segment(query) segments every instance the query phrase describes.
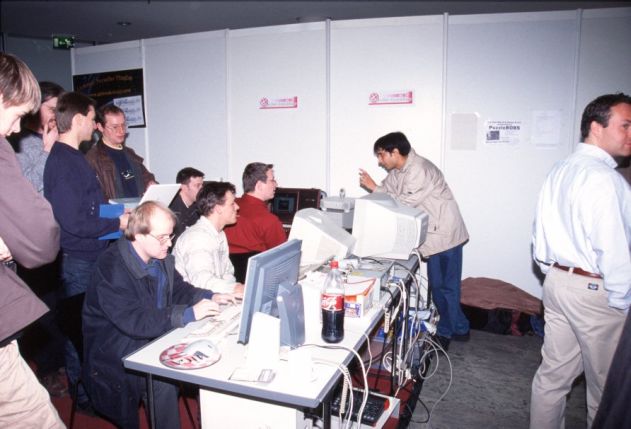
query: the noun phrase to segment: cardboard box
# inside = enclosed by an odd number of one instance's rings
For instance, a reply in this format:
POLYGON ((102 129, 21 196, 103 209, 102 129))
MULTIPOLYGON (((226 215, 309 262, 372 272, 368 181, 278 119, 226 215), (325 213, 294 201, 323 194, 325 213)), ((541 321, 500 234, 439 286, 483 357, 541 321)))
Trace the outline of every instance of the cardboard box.
POLYGON ((348 275, 345 285, 345 317, 363 317, 373 306, 379 299, 380 285, 380 280, 374 277, 369 277, 348 275))

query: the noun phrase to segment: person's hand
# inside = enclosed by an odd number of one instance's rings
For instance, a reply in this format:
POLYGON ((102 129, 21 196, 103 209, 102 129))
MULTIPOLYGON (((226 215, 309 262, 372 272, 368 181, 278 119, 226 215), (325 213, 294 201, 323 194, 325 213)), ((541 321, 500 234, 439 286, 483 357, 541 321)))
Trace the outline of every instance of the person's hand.
POLYGON ((195 320, 199 320, 209 316, 213 316, 219 314, 219 305, 214 301, 214 297, 218 294, 213 295, 213 300, 205 299, 201 300, 192 307, 195 319, 195 320))
POLYGON ((244 285, 241 283, 237 283, 234 285, 233 294, 236 298, 241 299, 243 298, 244 289, 244 285))
POLYGON ((212 299, 215 303, 222 304, 235 304, 238 297, 234 294, 226 293, 217 293, 213 294, 212 299))
POLYGON ((125 230, 127 226, 129 218, 129 213, 130 212, 126 211, 120 216, 119 217, 120 224, 119 229, 121 230, 125 230))
POLYGON ((376 183, 366 171, 360 168, 359 171, 359 179, 360 185, 371 192, 375 189, 377 185, 376 183))
POLYGON ((0 238, 0 262, 4 262, 9 261, 12 259, 12 255, 10 251, 1 237, 0 238))
POLYGON ((43 125, 44 127, 42 136, 43 142, 43 148, 46 153, 50 152, 52 146, 58 138, 58 130, 54 119, 43 125))

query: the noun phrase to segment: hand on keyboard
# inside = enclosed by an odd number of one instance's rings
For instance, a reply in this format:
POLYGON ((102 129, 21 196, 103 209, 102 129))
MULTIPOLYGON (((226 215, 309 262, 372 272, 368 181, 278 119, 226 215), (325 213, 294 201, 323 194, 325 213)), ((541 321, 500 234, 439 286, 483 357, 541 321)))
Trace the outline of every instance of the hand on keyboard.
POLYGON ((189 333, 188 337, 207 337, 214 338, 218 340, 222 339, 231 334, 238 328, 242 306, 238 305, 226 305, 220 313, 210 318, 208 321, 198 328, 189 333))
POLYGON ((207 299, 202 299, 192 307, 195 318, 195 320, 199 320, 204 318, 208 316, 211 316, 219 314, 219 305, 215 302, 211 300, 207 299))

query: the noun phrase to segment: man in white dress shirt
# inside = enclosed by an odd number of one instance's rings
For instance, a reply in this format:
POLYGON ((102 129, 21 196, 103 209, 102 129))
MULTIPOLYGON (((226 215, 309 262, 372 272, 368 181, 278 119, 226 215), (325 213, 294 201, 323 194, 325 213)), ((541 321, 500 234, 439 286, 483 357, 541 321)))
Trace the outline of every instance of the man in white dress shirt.
POLYGON ((243 284, 237 282, 234 275, 234 268, 229 258, 229 251, 227 239, 223 230, 226 225, 234 224, 237 220, 237 212, 239 207, 235 201, 235 188, 233 184, 226 182, 207 182, 198 193, 196 202, 201 218, 192 226, 186 229, 177 241, 173 252, 176 268, 185 280, 197 287, 212 290, 216 292, 241 294, 243 290, 243 284))
POLYGON ((587 422, 590 427, 599 405, 604 384, 631 300, 631 187, 617 171, 613 156, 631 156, 631 97, 620 93, 599 96, 585 108, 581 123, 581 141, 571 156, 555 164, 545 181, 539 196, 533 235, 534 258, 546 276, 543 288, 543 302, 545 309, 545 337, 542 349, 542 362, 533 378, 529 427, 539 429, 564 427, 565 402, 574 380, 584 371, 587 388, 587 422))

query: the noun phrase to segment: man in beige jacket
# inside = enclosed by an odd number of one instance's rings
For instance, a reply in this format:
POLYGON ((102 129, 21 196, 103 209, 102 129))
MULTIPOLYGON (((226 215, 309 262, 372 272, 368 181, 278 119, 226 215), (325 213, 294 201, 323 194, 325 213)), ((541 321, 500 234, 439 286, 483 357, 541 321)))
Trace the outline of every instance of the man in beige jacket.
POLYGON ((423 257, 428 258, 428 280, 440 318, 437 329, 437 333, 442 345, 447 346, 450 340, 469 340, 469 323, 460 306, 462 263, 462 248, 469 238, 467 230, 454 197, 441 172, 432 162, 416 154, 405 135, 400 132, 393 132, 380 138, 375 142, 373 150, 378 159, 379 165, 389 172, 379 187, 365 171, 360 169, 360 184, 371 192, 385 192, 403 204, 421 209, 428 214, 429 218, 427 238, 419 249, 423 257))

